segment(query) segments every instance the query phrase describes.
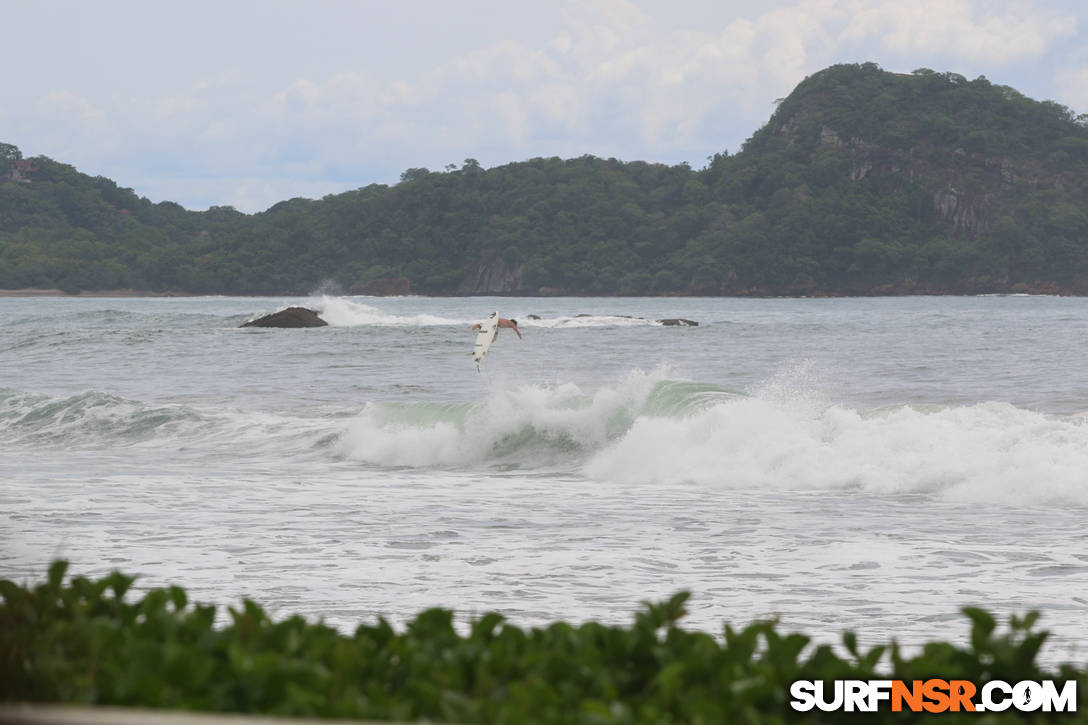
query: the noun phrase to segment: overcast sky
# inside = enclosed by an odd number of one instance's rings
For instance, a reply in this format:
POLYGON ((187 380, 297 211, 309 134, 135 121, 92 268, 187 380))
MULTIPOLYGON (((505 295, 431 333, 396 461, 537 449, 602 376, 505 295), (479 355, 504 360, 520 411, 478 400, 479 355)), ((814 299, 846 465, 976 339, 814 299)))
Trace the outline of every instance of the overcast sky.
POLYGON ((420 166, 437 171, 475 157, 485 168, 541 156, 595 156, 704 166, 709 155, 736 151, 804 77, 834 63, 874 61, 886 70, 904 72, 925 67, 1012 86, 1032 98, 1052 100, 1088 113, 1088 4, 1081 0, 1021 2, 973 0, 581 0, 246 0, 188 0, 170 3, 148 0, 1 0, 5 69, 0 97, 0 142, 17 144, 26 156, 46 155, 92 175, 104 175, 154 201, 172 200, 194 210, 226 204, 250 213, 295 196, 315 198, 375 183, 396 183, 403 170, 420 166))

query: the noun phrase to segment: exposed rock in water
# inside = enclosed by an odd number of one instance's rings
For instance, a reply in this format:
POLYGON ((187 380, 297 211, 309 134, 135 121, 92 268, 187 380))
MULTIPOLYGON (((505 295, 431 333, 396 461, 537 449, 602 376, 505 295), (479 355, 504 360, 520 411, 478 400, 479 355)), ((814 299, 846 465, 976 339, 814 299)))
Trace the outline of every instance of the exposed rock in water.
POLYGON ((411 294, 411 286, 408 277, 396 277, 375 279, 355 286, 352 290, 353 294, 369 296, 402 296, 411 294))
POLYGON ((285 309, 245 323, 241 327, 305 328, 327 326, 327 322, 320 318, 315 311, 300 307, 290 307, 285 309))
POLYGON ((681 318, 668 318, 664 319, 658 320, 659 323, 666 326, 698 326, 699 322, 681 318))

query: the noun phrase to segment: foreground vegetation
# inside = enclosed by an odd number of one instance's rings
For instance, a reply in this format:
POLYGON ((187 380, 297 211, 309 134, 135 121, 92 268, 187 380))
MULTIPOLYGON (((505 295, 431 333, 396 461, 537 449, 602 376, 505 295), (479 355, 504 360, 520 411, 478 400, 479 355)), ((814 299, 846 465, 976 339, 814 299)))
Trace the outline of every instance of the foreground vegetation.
MULTIPOLYGON (((231 624, 216 629, 216 607, 190 603, 182 588, 157 589, 130 603, 125 596, 135 578, 117 573, 95 581, 78 576, 65 581, 66 562, 55 562, 45 582, 31 587, 0 581, 0 700, 102 704, 305 716, 487 723, 694 723, 818 721, 821 713, 793 714, 788 705, 791 681, 869 678, 1000 680, 1077 679, 1081 694, 1088 686, 1085 669, 1044 670, 1034 660, 1047 635, 1034 629, 1036 615, 1012 619, 1009 629, 999 633, 991 616, 980 609, 964 609, 972 627, 968 646, 930 642, 916 655, 907 655, 895 643, 861 651, 852 632, 842 635, 842 657, 827 645, 813 646, 805 635, 780 633, 773 622, 757 622, 737 631, 726 625, 723 639, 678 627, 687 595, 682 593, 661 604, 645 604, 630 627, 557 623, 541 629, 521 630, 492 613, 475 620, 464 635, 455 628, 451 611, 436 609, 422 612, 400 633, 383 620, 359 626, 352 636, 296 616, 276 622, 251 600, 230 611, 231 624)), ((942 714, 943 721, 1015 722, 1016 714, 942 714)), ((885 712, 864 716, 867 721, 906 722, 923 716, 885 712)), ((1062 722, 1088 722, 1083 706, 1077 715, 1063 715, 1062 722)))
POLYGON ((17 146, 0 143, 0 288, 57 287, 70 292, 128 287, 201 293, 300 293, 330 280, 349 292, 377 279, 406 279, 418 293, 761 294, 840 294, 1031 291, 1088 293, 1088 119, 1056 103, 1030 100, 1007 86, 924 69, 908 74, 890 73, 868 64, 833 66, 804 80, 737 154, 717 153, 703 169, 586 156, 578 159, 538 158, 485 170, 473 158, 440 172, 409 168, 394 187, 375 184, 318 200, 292 199, 250 216, 224 206, 197 213, 170 202, 155 204, 103 177, 92 178, 47 157, 24 160, 17 146))

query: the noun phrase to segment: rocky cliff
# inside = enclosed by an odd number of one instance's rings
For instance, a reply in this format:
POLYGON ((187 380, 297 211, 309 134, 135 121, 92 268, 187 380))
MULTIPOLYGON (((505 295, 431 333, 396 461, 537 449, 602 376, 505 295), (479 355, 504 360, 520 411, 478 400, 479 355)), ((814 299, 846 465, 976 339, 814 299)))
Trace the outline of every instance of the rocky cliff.
POLYGON ((523 268, 521 264, 510 265, 505 262, 501 254, 490 253, 482 255, 474 264, 469 266, 463 279, 457 290, 457 294, 482 295, 494 294, 499 295, 524 293, 523 278, 523 268))

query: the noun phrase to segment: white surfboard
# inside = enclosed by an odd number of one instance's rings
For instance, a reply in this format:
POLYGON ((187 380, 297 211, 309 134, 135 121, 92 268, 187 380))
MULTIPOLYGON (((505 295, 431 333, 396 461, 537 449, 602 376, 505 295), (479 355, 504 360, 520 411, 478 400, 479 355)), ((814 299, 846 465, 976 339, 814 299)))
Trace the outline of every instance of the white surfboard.
POLYGON ((497 334, 498 318, 497 310, 491 314, 487 319, 480 323, 480 330, 476 337, 474 347, 471 354, 473 359, 477 366, 482 362, 497 334))

